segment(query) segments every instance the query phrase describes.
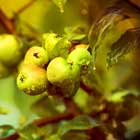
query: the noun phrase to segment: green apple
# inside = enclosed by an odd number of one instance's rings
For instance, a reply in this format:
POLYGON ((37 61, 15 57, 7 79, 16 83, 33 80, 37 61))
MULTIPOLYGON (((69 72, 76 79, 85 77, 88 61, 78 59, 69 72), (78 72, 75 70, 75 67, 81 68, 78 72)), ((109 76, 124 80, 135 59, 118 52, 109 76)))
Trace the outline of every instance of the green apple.
POLYGON ((23 54, 22 52, 23 46, 21 42, 16 36, 9 34, 2 34, 4 35, 0 35, 0 62, 1 62, 6 65, 8 66, 12 66, 18 63, 21 59, 23 54))
POLYGON ((67 59, 68 63, 76 64, 81 66, 84 65, 89 65, 91 61, 91 55, 87 49, 85 48, 77 48, 75 49, 69 54, 67 59))
POLYGON ((60 57, 56 57, 50 62, 47 68, 47 77, 49 81, 53 86, 52 85, 50 89, 49 87, 49 93, 55 94, 57 92, 62 94, 63 96, 68 97, 69 97, 75 94, 77 91, 79 87, 80 77, 80 69, 79 65, 75 64, 68 64, 66 60, 64 58, 60 57), (53 91, 54 93, 52 93, 53 91))
POLYGON ((49 62, 49 59, 47 51, 43 48, 38 46, 34 46, 30 48, 29 48, 26 53, 25 55, 24 62, 24 63, 29 64, 34 64, 39 66, 43 66, 42 67, 49 62))
POLYGON ((45 49, 46 49, 49 55, 49 58, 52 59, 58 56, 59 56, 59 52, 55 46, 61 38, 62 37, 58 37, 58 35, 54 33, 46 33, 44 34, 43 35, 43 45, 45 49))
POLYGON ((66 60, 64 58, 60 57, 57 57, 53 59, 49 64, 47 68, 47 77, 49 81, 53 84, 56 83, 54 84, 58 83, 62 83, 67 80, 70 81, 70 80, 72 81, 76 79, 79 79, 80 73, 80 69, 79 65, 75 64, 68 64, 66 60))
POLYGON ((69 66, 67 62, 64 58, 60 57, 57 57, 53 59, 49 64, 47 68, 47 77, 50 82, 50 83, 54 84, 55 83, 61 83, 68 79, 69 79, 71 71, 70 70, 69 66))
POLYGON ((21 69, 18 75, 17 80, 17 85, 19 89, 30 95, 36 95, 40 94, 46 90, 47 88, 48 83, 46 73, 46 71, 42 68, 35 65, 27 64, 25 64, 21 69))

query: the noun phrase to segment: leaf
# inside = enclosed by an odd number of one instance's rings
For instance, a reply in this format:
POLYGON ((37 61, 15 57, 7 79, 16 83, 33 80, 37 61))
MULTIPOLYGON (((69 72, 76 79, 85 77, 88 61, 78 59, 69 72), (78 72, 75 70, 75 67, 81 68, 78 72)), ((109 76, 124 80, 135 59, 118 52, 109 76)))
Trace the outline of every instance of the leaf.
POLYGON ((90 46, 93 50, 94 50, 100 46, 100 43, 101 45, 104 39, 108 33, 115 25, 117 23, 124 18, 123 17, 123 16, 120 15, 120 9, 114 9, 110 11, 112 12, 110 13, 108 13, 104 15, 98 20, 94 23, 93 24, 89 32, 89 37, 88 35, 90 46))
POLYGON ((4 126, 6 127, 2 127, 2 132, 0 136, 0 140, 2 135, 2 137, 5 137, 9 136, 15 133, 17 131, 12 128, 8 126, 4 126))
POLYGON ((116 103, 123 102, 125 98, 126 97, 130 95, 133 95, 137 97, 139 94, 137 91, 127 90, 121 90, 123 89, 115 91, 114 90, 113 94, 108 97, 107 100, 111 102, 116 103))
POLYGON ((106 14, 101 16, 98 20, 94 22, 89 31, 89 33, 88 37, 89 43, 92 53, 92 64, 94 68, 95 66, 96 59, 97 53, 97 49, 103 45, 108 47, 110 45, 116 41, 120 36, 120 34, 114 27, 115 27, 116 24, 121 20, 122 20, 123 16, 120 15, 121 10, 119 9, 113 8, 109 11, 111 12, 106 13, 106 14), (117 34, 114 33, 114 30, 115 29, 115 31, 117 31, 117 34))
POLYGON ((52 135, 47 139, 50 140, 61 140, 61 139, 58 134, 54 134, 52 135))
POLYGON ((127 90, 123 89, 125 90, 119 90, 113 91, 115 92, 111 95, 110 96, 107 100, 109 101, 108 104, 108 108, 110 113, 112 117, 113 118, 117 120, 118 121, 125 121, 129 120, 133 117, 138 114, 140 107, 140 102, 138 101, 139 97, 139 92, 134 90, 127 90))
POLYGON ((70 46, 70 42, 68 41, 69 40, 64 37, 63 37, 56 43, 55 48, 58 50, 59 56, 66 58, 67 58, 69 51, 70 46))
POLYGON ((57 4, 56 5, 60 10, 61 13, 65 12, 64 11, 64 6, 67 1, 68 0, 51 0, 55 3, 53 4, 57 4))
POLYGON ((8 125, 13 127, 14 128, 21 128, 32 122, 33 120, 37 118, 37 115, 35 114, 31 111, 31 107, 33 103, 34 102, 40 98, 39 96, 34 98, 27 95, 23 93, 18 90, 17 89, 15 81, 15 77, 13 76, 11 76, 5 79, 1 79, 0 82, 1 95, 0 98, 0 126, 8 125))
POLYGON ((87 116, 86 116, 82 115, 84 116, 79 116, 69 121, 64 121, 60 124, 57 134, 59 134, 61 136, 68 132, 72 130, 85 130, 95 127, 99 125, 95 120, 87 116))
POLYGON ((139 47, 140 43, 140 28, 135 28, 137 29, 131 29, 126 32, 125 31, 125 35, 124 33, 119 40, 111 46, 110 51, 107 55, 107 62, 109 66, 110 66, 118 62, 122 57, 133 49, 136 49, 134 48, 139 47))
MULTIPOLYGON (((126 16, 121 9, 113 8, 112 9, 108 11, 108 13, 104 15, 97 21, 93 24, 90 30, 89 35, 89 40, 90 46, 92 50, 93 59, 93 63, 95 63, 97 50, 98 48, 105 47, 108 52, 108 48, 109 50, 111 46, 117 42, 120 42, 121 39, 120 39, 122 35, 124 35, 128 30, 133 29, 139 27, 140 23, 140 20, 136 18, 130 16, 126 16), (113 13, 110 13, 111 12, 113 13)), ((117 49, 117 44, 116 47, 117 49)), ((108 64, 107 66, 109 66, 108 64)), ((124 43, 125 45, 125 42, 124 43)))
POLYGON ((77 26, 73 26, 75 27, 67 27, 64 29, 65 35, 65 36, 68 40, 73 41, 75 40, 78 41, 82 40, 86 38, 86 33, 85 29, 86 31, 85 27, 77 26))

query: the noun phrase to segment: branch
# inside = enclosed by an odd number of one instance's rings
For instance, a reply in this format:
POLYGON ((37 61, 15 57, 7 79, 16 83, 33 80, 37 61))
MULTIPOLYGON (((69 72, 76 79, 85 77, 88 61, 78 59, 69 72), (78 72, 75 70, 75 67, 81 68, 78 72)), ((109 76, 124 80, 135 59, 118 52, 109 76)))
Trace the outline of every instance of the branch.
MULTIPOLYGON (((16 34, 16 28, 14 24, 14 18, 10 19, 8 18, 2 10, 1 8, 0 11, 0 24, 2 24, 2 25, 6 31, 8 33, 12 34, 16 34)), ((36 0, 32 0, 30 1, 16 12, 16 14, 20 14, 21 13, 26 9, 32 5, 36 0)))
POLYGON ((69 113, 63 113, 56 116, 53 116, 49 118, 47 117, 39 119, 34 121, 33 124, 34 124, 39 127, 42 127, 46 125, 52 123, 50 124, 56 123, 62 120, 69 120, 73 118, 75 116, 73 114, 68 112, 69 113))
POLYGON ((18 10, 17 9, 16 13, 19 14, 23 12, 33 4, 36 0, 30 0, 30 1, 18 10))
POLYGON ((13 22, 13 21, 6 16, 4 12, 0 9, 0 23, 3 25, 4 29, 8 32, 6 33, 15 34, 16 32, 15 26, 13 22))
POLYGON ((70 98, 63 98, 63 100, 67 108, 68 112, 71 112, 74 116, 78 116, 79 115, 83 113, 79 110, 79 108, 74 101, 70 98))
POLYGON ((100 93, 97 89, 90 87, 87 85, 82 81, 80 81, 80 87, 90 95, 91 95, 98 98, 102 98, 102 96, 103 98, 102 93, 100 93))
MULTIPOLYGON (((140 8, 140 0, 128 0, 131 4, 133 4, 139 8, 140 8)), ((140 9, 139 9, 140 10, 140 9)))
POLYGON ((76 116, 80 114, 80 112, 78 108, 75 103, 74 103, 72 99, 66 98, 63 99, 63 100, 66 106, 67 107, 66 112, 59 114, 55 116, 42 118, 34 121, 33 124, 34 124, 39 127, 42 127, 48 124, 53 123, 57 123, 63 120, 70 120, 74 118, 76 116))

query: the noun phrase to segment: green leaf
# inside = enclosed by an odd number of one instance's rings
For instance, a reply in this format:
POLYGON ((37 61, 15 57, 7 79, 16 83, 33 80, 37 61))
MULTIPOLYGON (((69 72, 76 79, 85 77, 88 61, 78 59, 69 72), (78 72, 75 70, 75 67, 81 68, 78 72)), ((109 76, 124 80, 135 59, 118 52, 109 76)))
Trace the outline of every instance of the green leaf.
POLYGON ((58 50, 59 56, 67 58, 69 51, 70 46, 70 42, 68 41, 69 40, 64 37, 63 37, 56 43, 55 48, 58 50))
POLYGON ((61 139, 58 134, 54 134, 52 135, 47 139, 50 140, 61 140, 61 139))
POLYGON ((98 20, 94 22, 89 31, 89 33, 88 37, 89 43, 92 53, 92 64, 94 68, 95 66, 96 59, 97 53, 97 49, 101 47, 103 44, 106 48, 107 47, 113 44, 120 36, 120 32, 114 28, 117 23, 124 18, 120 14, 120 9, 114 9, 112 10, 106 14, 101 16, 98 20), (117 31, 117 33, 114 33, 114 31, 117 31))
POLYGON ((108 96, 107 100, 114 103, 119 103, 120 101, 120 103, 124 101, 125 97, 131 95, 137 96, 140 94, 138 92, 133 90, 134 91, 130 90, 125 90, 121 89, 121 90, 114 91, 112 95, 108 96))
MULTIPOLYGON (((114 44, 116 43, 117 44, 116 47, 116 49, 119 41, 120 43, 121 38, 124 38, 121 36, 126 36, 124 35, 128 30, 139 27, 140 23, 140 20, 136 18, 130 16, 126 17, 125 14, 126 13, 123 13, 121 9, 113 9, 112 7, 112 10, 108 12, 108 13, 104 15, 97 21, 93 24, 89 32, 89 40, 90 46, 92 50, 93 59, 93 63, 95 63, 97 50, 98 48, 102 48, 102 47, 106 48, 107 51, 113 48, 115 48, 110 46, 112 46, 114 44)), ((109 59, 111 58, 111 51, 110 52, 109 55, 110 56, 107 62, 108 65, 106 66, 110 66, 109 63, 110 65, 109 61, 113 61, 109 59)), ((127 38, 124 42, 125 46, 127 46, 127 38), (125 43, 126 40, 126 45, 125 43)), ((133 38, 135 41, 134 37, 133 38)))
POLYGON ((72 41, 76 40, 74 41, 79 41, 85 39, 86 37, 86 33, 85 29, 86 31, 85 27, 82 27, 78 25, 78 26, 71 27, 67 27, 64 29, 65 35, 65 36, 68 40, 72 41))
POLYGON ((63 121, 60 125, 58 130, 58 134, 61 136, 68 132, 72 130, 85 130, 95 127, 99 125, 96 120, 93 119, 87 116, 79 116, 69 121, 63 121))
POLYGON ((126 54, 130 52, 131 50, 137 48, 135 47, 139 47, 140 43, 140 28, 135 28, 137 29, 131 29, 126 32, 125 31, 125 35, 124 33, 119 40, 112 45, 109 52, 107 56, 107 62, 109 66, 110 66, 118 62, 119 60, 120 59, 126 54))
MULTIPOLYGON (((15 133, 17 131, 10 127, 8 128, 3 128, 4 133, 3 131, 2 136, 2 137, 6 137, 11 135, 15 133)), ((7 125, 7 127, 8 127, 8 126, 7 125)))
POLYGON ((8 125, 13 127, 14 128, 21 128, 27 125, 33 121, 33 120, 37 118, 37 115, 32 112, 31 109, 32 104, 40 98, 39 96, 34 98, 25 94, 26 93, 21 92, 17 89, 15 81, 15 77, 13 76, 11 76, 5 79, 1 79, 0 82, 1 95, 0 98, 0 126, 8 125))
POLYGON ((93 24, 89 32, 89 37, 88 35, 90 46, 93 50, 97 49, 103 42, 106 36, 108 36, 108 32, 113 29, 115 25, 121 20, 122 20, 123 16, 120 15, 120 10, 118 9, 119 10, 115 10, 111 13, 108 13, 104 15, 98 20, 94 23, 93 24))
POLYGON ((57 4, 56 5, 60 10, 61 13, 65 12, 64 11, 64 6, 67 1, 68 0, 51 0, 55 3, 53 4, 57 4))

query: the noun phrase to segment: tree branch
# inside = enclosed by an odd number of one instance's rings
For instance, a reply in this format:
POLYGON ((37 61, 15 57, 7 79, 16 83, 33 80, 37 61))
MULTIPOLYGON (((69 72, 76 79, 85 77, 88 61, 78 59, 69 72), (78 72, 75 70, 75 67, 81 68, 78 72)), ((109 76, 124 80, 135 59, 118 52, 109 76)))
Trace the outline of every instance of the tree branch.
POLYGON ((42 127, 48 124, 53 123, 57 123, 63 120, 70 120, 76 116, 80 114, 80 112, 78 108, 75 103, 74 103, 72 99, 66 98, 63 99, 63 100, 66 106, 67 107, 66 112, 59 114, 55 116, 49 117, 45 117, 34 121, 33 124, 34 124, 39 127, 42 127))
POLYGON ((36 0, 30 0, 30 1, 18 10, 17 9, 16 13, 19 14, 23 12, 33 4, 36 0))
POLYGON ((68 112, 69 113, 58 114, 60 115, 50 117, 50 118, 47 117, 39 119, 34 121, 33 124, 34 124, 39 127, 42 127, 46 125, 52 123, 50 124, 56 123, 62 120, 69 120, 73 118, 74 116, 72 113, 68 112))
POLYGON ((16 33, 14 22, 6 16, 4 12, 0 9, 0 24, 2 24, 2 25, 7 32, 7 33, 14 34, 16 33))

